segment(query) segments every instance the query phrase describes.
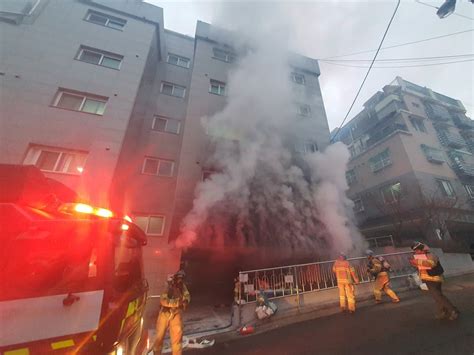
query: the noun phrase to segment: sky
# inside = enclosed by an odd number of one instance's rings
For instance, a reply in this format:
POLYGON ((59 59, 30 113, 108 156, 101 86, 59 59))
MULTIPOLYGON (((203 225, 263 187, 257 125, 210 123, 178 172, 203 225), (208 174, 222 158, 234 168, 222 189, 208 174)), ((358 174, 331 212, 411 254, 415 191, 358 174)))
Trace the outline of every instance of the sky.
MULTIPOLYGON (((455 14, 440 20, 432 6, 440 6, 444 0, 430 1, 419 0, 428 5, 402 0, 399 8, 383 43, 383 47, 464 31, 468 32, 435 40, 383 50, 378 53, 377 60, 383 60, 374 65, 346 122, 360 112, 365 101, 399 76, 409 81, 462 101, 469 115, 473 119, 474 100, 474 5, 466 0, 458 0, 455 14), (386 59, 440 57, 457 56, 440 59, 387 62, 386 59), (426 65, 442 62, 461 62, 439 65, 426 65), (389 66, 393 68, 374 68, 377 66, 389 66)), ((344 119, 368 69, 370 62, 374 55, 375 51, 351 56, 331 59, 358 61, 327 62, 329 57, 376 49, 379 45, 396 5, 397 0, 343 1, 279 1, 279 11, 273 11, 275 2, 259 0, 268 6, 267 16, 282 16, 281 6, 285 8, 284 14, 292 25, 290 36, 292 46, 291 50, 312 58, 320 59, 320 84, 330 129, 338 127, 344 119)), ((165 28, 194 37, 196 20, 222 25, 222 19, 218 18, 222 6, 235 9, 236 14, 246 13, 240 7, 251 8, 251 1, 213 1, 145 0, 163 8, 165 28)))

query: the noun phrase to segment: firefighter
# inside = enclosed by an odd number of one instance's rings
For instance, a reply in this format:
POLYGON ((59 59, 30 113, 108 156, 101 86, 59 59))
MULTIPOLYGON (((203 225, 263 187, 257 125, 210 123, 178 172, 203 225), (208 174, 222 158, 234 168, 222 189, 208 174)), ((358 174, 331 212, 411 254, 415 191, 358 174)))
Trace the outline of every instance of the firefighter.
POLYGON ((336 275, 339 292, 340 307, 342 312, 348 310, 350 314, 355 313, 355 288, 354 284, 358 284, 359 281, 354 269, 347 260, 345 253, 340 253, 339 257, 335 262, 332 269, 336 275), (346 298, 347 300, 347 308, 346 305, 346 298))
POLYGON ((442 282, 444 281, 443 274, 444 271, 437 256, 429 252, 429 247, 421 242, 415 242, 412 247, 415 256, 409 260, 412 265, 418 268, 420 278, 427 286, 430 294, 435 302, 437 310, 436 319, 445 319, 454 320, 458 318, 459 312, 442 292, 442 282))
POLYGON ((182 311, 185 310, 190 301, 190 295, 184 283, 184 279, 185 275, 184 271, 181 270, 175 274, 168 277, 168 284, 167 291, 160 296, 160 303, 161 307, 159 313, 156 326, 156 338, 154 346, 154 354, 161 354, 164 339, 166 331, 169 328, 172 352, 173 355, 178 355, 182 354, 182 346, 183 328, 182 311))
POLYGON ((390 281, 389 272, 391 268, 389 264, 383 257, 379 256, 374 256, 373 250, 367 250, 366 253, 368 261, 367 268, 368 273, 372 275, 375 279, 374 288, 374 294, 376 303, 378 304, 382 302, 382 291, 386 293, 392 300, 393 303, 397 303, 401 301, 400 300, 394 291, 390 287, 390 281))

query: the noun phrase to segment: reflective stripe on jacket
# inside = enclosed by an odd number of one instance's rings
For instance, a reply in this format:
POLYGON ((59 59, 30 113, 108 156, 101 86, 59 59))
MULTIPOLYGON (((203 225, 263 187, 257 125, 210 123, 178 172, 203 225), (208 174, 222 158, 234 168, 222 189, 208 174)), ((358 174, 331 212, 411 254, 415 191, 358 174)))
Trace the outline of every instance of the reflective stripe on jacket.
POLYGON ((333 271, 336 275, 337 280, 338 284, 349 284, 358 283, 359 281, 354 269, 347 260, 336 260, 333 266, 333 271))
POLYGON ((425 268, 433 268, 439 261, 438 257, 435 255, 430 253, 426 253, 426 259, 414 259, 417 265, 419 273, 420 279, 424 281, 443 282, 444 279, 442 275, 435 276, 431 276, 427 273, 427 269, 425 268))
POLYGON ((169 298, 167 292, 162 293, 160 296, 160 302, 161 306, 171 308, 178 308, 183 306, 184 302, 189 303, 190 301, 190 294, 186 286, 183 283, 183 292, 181 296, 176 298, 169 298))

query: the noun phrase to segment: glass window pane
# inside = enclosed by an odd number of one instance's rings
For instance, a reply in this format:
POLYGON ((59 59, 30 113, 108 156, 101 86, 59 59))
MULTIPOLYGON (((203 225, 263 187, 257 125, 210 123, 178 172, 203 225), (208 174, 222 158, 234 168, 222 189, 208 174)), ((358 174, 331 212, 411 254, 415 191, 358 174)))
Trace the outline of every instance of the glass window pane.
POLYGON ((54 168, 60 154, 59 152, 41 151, 40 155, 35 165, 41 170, 54 171, 54 168))
POLYGON ((62 108, 64 108, 74 110, 79 110, 83 100, 83 97, 78 96, 69 94, 67 93, 61 93, 61 96, 56 106, 62 108))
POLYGON ((158 174, 162 176, 172 176, 173 170, 173 163, 172 161, 160 160, 159 169, 159 170, 158 174))
POLYGON ((161 118, 156 117, 155 120, 153 128, 154 130, 165 131, 166 125, 167 127, 167 119, 161 118))
POLYGON ((173 91, 173 86, 169 84, 163 84, 162 87, 162 93, 169 94, 167 95, 172 95, 173 91))
POLYGON ((95 64, 99 64, 102 56, 101 54, 86 50, 82 50, 80 55, 79 60, 90 63, 95 64))
POLYGON ((74 157, 72 154, 65 153, 61 154, 59 161, 54 171, 63 172, 67 171, 67 169, 70 163, 73 159, 74 157))
POLYGON ((134 216, 133 220, 133 224, 134 223, 138 226, 145 232, 146 232, 148 223, 148 217, 144 216, 134 216))
POLYGON ((168 62, 175 65, 178 65, 178 57, 173 55, 169 55, 168 58, 168 62))
POLYGON ((183 87, 175 86, 174 88, 173 95, 177 96, 178 97, 184 97, 184 95, 185 89, 183 87))
POLYGON ((107 18, 103 16, 93 13, 91 13, 88 18, 89 21, 100 24, 105 25, 107 22, 107 18))
POLYGON ((113 28, 118 29, 122 29, 125 25, 125 23, 124 22, 120 22, 116 20, 110 20, 107 24, 107 26, 113 28))
POLYGON ((154 234, 159 235, 163 234, 164 221, 164 217, 158 216, 149 216, 149 221, 147 233, 150 234, 154 234))
POLYGON ((109 57, 105 57, 104 55, 103 61, 102 59, 101 65, 109 68, 118 69, 120 68, 121 60, 119 59, 109 57))
POLYGON ((156 159, 145 159, 144 167, 143 169, 143 173, 150 174, 155 174, 157 173, 159 161, 156 159))
POLYGON ((211 93, 215 94, 219 94, 219 86, 214 84, 212 84, 211 87, 211 93))
POLYGON ((189 66, 189 60, 184 58, 179 58, 178 61, 178 65, 183 67, 188 68, 189 66))
POLYGON ((167 121, 166 127, 166 131, 172 133, 178 134, 179 133, 180 125, 180 121, 172 119, 171 119, 167 121))
POLYGON ((104 112, 105 108, 105 104, 104 102, 91 99, 87 98, 82 109, 83 112, 85 112, 97 114, 102 115, 104 112))

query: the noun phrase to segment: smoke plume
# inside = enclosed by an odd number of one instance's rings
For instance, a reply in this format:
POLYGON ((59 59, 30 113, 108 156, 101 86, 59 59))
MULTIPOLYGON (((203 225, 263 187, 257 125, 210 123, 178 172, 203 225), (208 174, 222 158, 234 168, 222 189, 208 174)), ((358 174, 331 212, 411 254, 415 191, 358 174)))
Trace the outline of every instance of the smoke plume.
MULTIPOLYGON (((181 231, 176 243, 181 247, 189 247, 198 241, 200 245, 256 247, 270 247, 283 250, 294 255, 322 251, 327 255, 329 251, 349 251, 361 245, 361 238, 347 217, 353 203, 345 197, 346 184, 345 172, 349 154, 345 146, 341 144, 330 145, 324 152, 315 152, 301 155, 294 152, 294 138, 299 134, 293 129, 296 118, 295 104, 300 98, 292 88, 290 60, 291 22, 285 15, 284 8, 271 4, 242 3, 234 7, 228 4, 219 12, 214 25, 222 25, 238 35, 232 43, 238 54, 237 62, 229 76, 227 84, 228 103, 224 109, 213 116, 201 119, 210 133, 215 152, 206 163, 215 171, 208 179, 198 184, 192 209, 182 222, 181 231)), ((311 117, 315 121, 321 118, 311 117)))

